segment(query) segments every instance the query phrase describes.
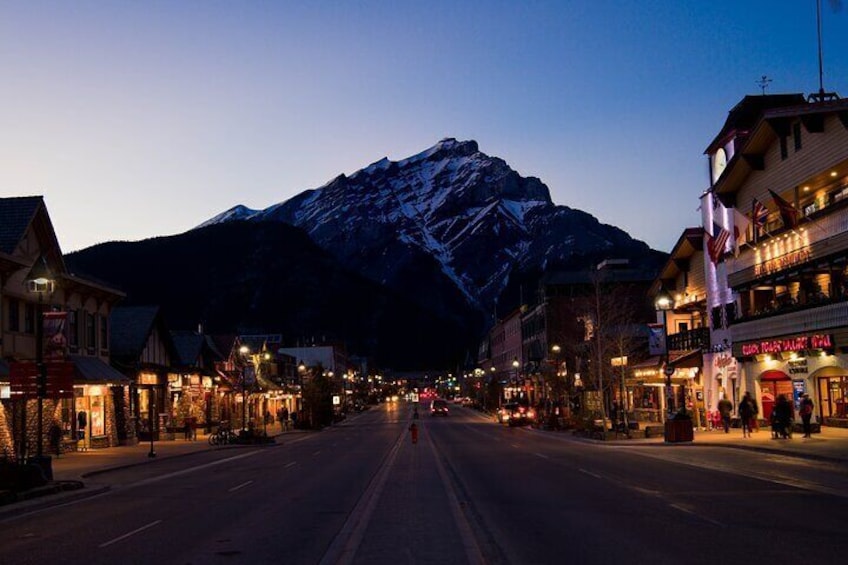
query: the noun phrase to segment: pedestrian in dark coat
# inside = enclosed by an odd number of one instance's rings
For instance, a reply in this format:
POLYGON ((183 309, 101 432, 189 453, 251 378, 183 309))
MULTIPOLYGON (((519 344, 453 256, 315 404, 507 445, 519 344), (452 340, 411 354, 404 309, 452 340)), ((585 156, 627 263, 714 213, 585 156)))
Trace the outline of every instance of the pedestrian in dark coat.
POLYGON ((730 424, 733 407, 732 402, 725 397, 719 401, 717 406, 725 433, 729 433, 730 424))
POLYGON ((805 393, 800 403, 800 409, 799 411, 802 419, 804 438, 811 438, 811 420, 814 406, 813 402, 810 398, 808 393, 805 393))
POLYGON ((754 415, 754 411, 753 400, 749 392, 746 392, 740 402, 738 410, 744 437, 750 437, 751 433, 751 420, 754 415))
POLYGON ((784 394, 780 394, 777 399, 774 407, 775 419, 780 434, 783 439, 791 438, 792 406, 784 394))

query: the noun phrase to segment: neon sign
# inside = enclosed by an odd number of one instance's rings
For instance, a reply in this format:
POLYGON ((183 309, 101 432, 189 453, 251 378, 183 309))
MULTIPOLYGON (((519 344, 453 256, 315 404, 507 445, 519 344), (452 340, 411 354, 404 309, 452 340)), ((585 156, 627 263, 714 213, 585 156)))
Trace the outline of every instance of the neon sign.
POLYGON ((763 354, 773 354, 811 349, 828 349, 833 347, 831 335, 825 335, 817 334, 810 336, 801 336, 783 339, 777 339, 743 344, 741 349, 744 356, 751 356, 763 354))
POLYGON ((809 248, 806 248, 791 252, 781 256, 766 260, 761 263, 754 266, 754 272, 755 276, 767 275, 775 272, 780 271, 805 262, 810 259, 810 252, 809 248))

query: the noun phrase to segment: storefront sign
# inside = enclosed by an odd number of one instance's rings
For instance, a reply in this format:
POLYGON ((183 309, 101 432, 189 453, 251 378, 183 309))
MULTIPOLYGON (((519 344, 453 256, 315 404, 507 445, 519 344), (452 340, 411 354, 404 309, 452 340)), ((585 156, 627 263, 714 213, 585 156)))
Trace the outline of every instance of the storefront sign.
POLYGON ((798 351, 808 349, 829 349, 833 347, 831 335, 816 334, 811 336, 801 336, 783 339, 768 340, 744 344, 741 347, 743 356, 751 356, 765 354, 777 354, 777 353, 798 351))
POLYGON ((789 374, 804 374, 808 373, 807 359, 803 358, 805 359, 791 360, 788 363, 789 374))
POLYGON ((754 272, 755 276, 761 276, 768 275, 775 272, 781 271, 808 261, 810 257, 810 251, 808 247, 800 250, 793 251, 781 256, 765 260, 758 264, 754 265, 754 272))
POLYGON ((140 373, 138 376, 138 384, 143 385, 158 385, 158 378, 156 374, 152 373, 140 373))

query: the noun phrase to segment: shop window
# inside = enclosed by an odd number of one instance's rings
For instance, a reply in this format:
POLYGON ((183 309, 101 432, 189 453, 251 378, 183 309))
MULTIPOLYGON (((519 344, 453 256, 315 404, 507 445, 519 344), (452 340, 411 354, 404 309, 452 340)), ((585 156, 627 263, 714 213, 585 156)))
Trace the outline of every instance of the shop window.
POLYGON ((24 333, 31 334, 35 334, 35 326, 36 310, 34 304, 28 303, 24 305, 24 333))
POLYGON ((69 346, 72 352, 77 352, 79 345, 79 334, 77 310, 70 310, 67 312, 68 338, 69 346))
POLYGON ((108 333, 108 318, 103 315, 99 315, 100 329, 100 348, 104 350, 108 350, 109 346, 108 333))
POLYGON ((92 313, 85 312, 85 327, 86 347, 89 352, 93 353, 96 348, 96 330, 95 317, 92 313))
POLYGON ((736 302, 732 302, 724 305, 724 311, 725 315, 726 325, 730 325, 736 320, 737 314, 736 302))
POLYGON ((723 328, 722 319, 722 307, 718 306, 711 309, 712 329, 717 330, 723 328))
POLYGON ((14 299, 9 299, 8 306, 9 304, 8 327, 9 331, 14 332, 20 331, 20 305, 18 300, 14 299))

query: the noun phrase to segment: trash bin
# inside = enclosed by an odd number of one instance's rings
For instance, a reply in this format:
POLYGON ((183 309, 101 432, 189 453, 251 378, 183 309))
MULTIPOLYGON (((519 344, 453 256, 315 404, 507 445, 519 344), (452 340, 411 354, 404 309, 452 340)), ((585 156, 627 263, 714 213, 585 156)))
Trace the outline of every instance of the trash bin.
POLYGON ((692 421, 690 416, 675 415, 665 422, 665 443, 690 442, 694 440, 692 421))

